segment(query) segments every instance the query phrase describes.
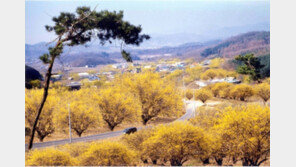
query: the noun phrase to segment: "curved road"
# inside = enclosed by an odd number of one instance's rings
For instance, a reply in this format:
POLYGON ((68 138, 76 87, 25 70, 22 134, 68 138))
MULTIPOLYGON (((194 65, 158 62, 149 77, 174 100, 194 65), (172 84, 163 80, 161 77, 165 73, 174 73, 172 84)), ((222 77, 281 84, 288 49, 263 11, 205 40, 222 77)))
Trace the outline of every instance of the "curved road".
MULTIPOLYGON (((120 130, 118 131, 108 132, 95 135, 86 136, 82 137, 72 138, 72 143, 77 142, 84 142, 96 140, 101 139, 105 139, 107 138, 119 136, 124 134, 124 130, 120 130)), ((186 113, 175 121, 182 121, 187 120, 193 117, 194 117, 194 108, 200 105, 201 104, 196 101, 185 101, 186 105, 186 113)), ((69 139, 64 139, 62 140, 50 141, 46 142, 36 143, 33 144, 33 148, 39 148, 53 146, 61 145, 69 143, 69 139)), ((25 144, 25 149, 27 149, 27 144, 25 144)), ((139 128, 137 129, 141 129, 143 128, 139 128)))

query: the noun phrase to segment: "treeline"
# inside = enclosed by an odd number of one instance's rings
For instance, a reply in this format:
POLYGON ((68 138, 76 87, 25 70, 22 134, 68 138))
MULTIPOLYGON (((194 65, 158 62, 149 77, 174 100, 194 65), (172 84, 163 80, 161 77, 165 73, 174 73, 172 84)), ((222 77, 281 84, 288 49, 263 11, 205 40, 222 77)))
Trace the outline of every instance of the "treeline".
POLYGON ((265 66, 261 69, 260 70, 260 74, 262 78, 270 77, 270 54, 268 54, 266 55, 260 56, 258 57, 260 61, 261 64, 265 66))
MULTIPOLYGON (((111 130, 123 123, 128 122, 141 122, 145 125, 154 118, 159 116, 172 117, 176 117, 181 116, 184 112, 184 107, 181 92, 171 82, 161 79, 159 75, 151 72, 136 74, 138 75, 127 74, 117 78, 113 81, 106 84, 99 89, 94 87, 90 88, 84 88, 78 91, 69 91, 63 87, 57 87, 50 89, 48 98, 36 128, 37 136, 41 142, 46 137, 58 130, 67 133, 69 122, 69 110, 71 119, 71 127, 79 137, 86 131, 91 128, 106 126, 111 130)), ((39 107, 43 91, 39 89, 26 90, 25 97, 25 117, 27 129, 32 128, 38 107, 39 107)))
POLYGON ((175 122, 170 124, 157 126, 153 128, 147 128, 130 135, 126 135, 118 141, 108 141, 89 143, 80 143, 61 146, 57 148, 40 149, 29 152, 26 159, 26 165, 45 165, 50 166, 61 165, 65 166, 69 165, 96 166, 149 165, 147 164, 180 166, 189 161, 195 160, 203 164, 230 165, 241 164, 244 166, 258 166, 265 162, 269 159, 270 149, 270 111, 269 107, 256 104, 238 106, 221 104, 215 107, 201 107, 197 109, 199 114, 188 122, 175 122))
POLYGON ((222 68, 221 67, 225 60, 221 58, 214 58, 216 59, 212 59, 210 64, 208 67, 204 67, 199 64, 196 64, 188 67, 187 66, 185 70, 176 70, 166 75, 165 74, 165 79, 167 79, 176 83, 181 87, 182 83, 183 81, 185 86, 197 80, 208 80, 217 78, 222 79, 220 78, 231 77, 235 77, 235 78, 239 77, 239 74, 234 70, 226 70, 222 68))
POLYGON ((267 102, 270 98, 270 87, 269 78, 262 83, 253 85, 243 84, 235 84, 224 82, 212 84, 200 89, 195 91, 190 89, 186 90, 185 95, 185 97, 189 100, 191 100, 194 96, 196 100, 200 100, 204 103, 208 100, 214 97, 216 97, 226 99, 232 99, 236 100, 245 101, 249 98, 255 96, 259 97, 261 99, 265 102, 267 102))

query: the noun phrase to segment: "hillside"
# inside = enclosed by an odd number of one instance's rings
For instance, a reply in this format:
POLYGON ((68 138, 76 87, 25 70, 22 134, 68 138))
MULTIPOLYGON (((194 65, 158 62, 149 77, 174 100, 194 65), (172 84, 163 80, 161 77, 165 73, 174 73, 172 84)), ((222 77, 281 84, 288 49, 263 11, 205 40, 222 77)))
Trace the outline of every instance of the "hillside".
POLYGON ((25 84, 26 88, 31 88, 30 81, 35 80, 43 80, 43 76, 35 69, 29 66, 25 65, 25 84))
MULTIPOLYGON (((135 60, 156 60, 162 58, 169 58, 176 57, 182 59, 193 57, 198 60, 202 60, 206 58, 219 57, 232 58, 238 54, 253 53, 256 55, 264 55, 269 54, 270 33, 265 31, 258 32, 251 32, 231 37, 225 40, 215 40, 202 43, 198 42, 193 42, 175 46, 167 46, 153 49, 128 47, 127 49, 135 60)), ((119 52, 119 48, 110 45, 104 46, 103 47, 96 43, 83 46, 66 47, 61 57, 55 66, 56 69, 63 66, 74 67, 94 66, 108 64, 123 61, 119 52)), ((26 45, 26 64, 43 71, 44 66, 39 59, 39 56, 48 52, 47 48, 49 47, 45 42, 33 45, 26 45)))
POLYGON ((270 50, 270 33, 265 31, 261 31, 263 32, 251 32, 232 37, 217 44, 213 46, 207 48, 201 51, 197 51, 199 57, 205 58, 210 56, 214 57, 218 56, 219 57, 231 58, 235 56, 240 54, 253 53, 256 55, 261 55, 268 54, 270 50))
POLYGON ((153 59, 161 58, 162 54, 171 54, 171 56, 181 58, 185 58, 194 57, 195 59, 202 60, 206 58, 221 57, 228 58, 232 58, 237 55, 241 54, 252 53, 257 56, 269 54, 270 50, 270 33, 266 31, 253 31, 255 32, 250 32, 231 37, 225 40, 218 40, 201 43, 198 42, 185 44, 174 47, 164 47, 157 49, 150 49, 142 50, 134 51, 136 50, 131 50, 132 53, 138 55, 141 59, 145 59, 145 55, 160 55, 153 59))

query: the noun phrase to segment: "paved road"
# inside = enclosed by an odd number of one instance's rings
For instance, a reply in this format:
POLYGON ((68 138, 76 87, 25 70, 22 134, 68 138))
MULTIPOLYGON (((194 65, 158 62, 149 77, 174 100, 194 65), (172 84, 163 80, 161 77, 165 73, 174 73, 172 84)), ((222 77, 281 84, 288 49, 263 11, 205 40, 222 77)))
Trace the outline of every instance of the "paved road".
MULTIPOLYGON (((101 139, 105 139, 107 138, 119 136, 124 134, 123 130, 119 130, 119 131, 108 132, 95 135, 86 136, 82 137, 72 138, 72 143, 77 142, 84 142, 96 140, 101 139)), ((194 116, 194 108, 200 105, 198 102, 194 101, 185 101, 186 105, 186 112, 184 115, 177 119, 177 121, 182 121, 187 120, 194 116)), ((46 142, 36 143, 33 144, 33 148, 40 148, 44 147, 55 146, 69 143, 69 139, 64 139, 62 140, 50 141, 46 142)), ((27 144, 25 144, 25 148, 27 149, 27 144)), ((143 128, 139 128, 137 129, 141 129, 143 128)))
POLYGON ((195 112, 194 108, 201 105, 200 104, 200 103, 196 101, 185 101, 186 105, 186 113, 184 115, 177 119, 177 121, 182 121, 187 120, 193 117, 194 117, 194 110, 195 112))

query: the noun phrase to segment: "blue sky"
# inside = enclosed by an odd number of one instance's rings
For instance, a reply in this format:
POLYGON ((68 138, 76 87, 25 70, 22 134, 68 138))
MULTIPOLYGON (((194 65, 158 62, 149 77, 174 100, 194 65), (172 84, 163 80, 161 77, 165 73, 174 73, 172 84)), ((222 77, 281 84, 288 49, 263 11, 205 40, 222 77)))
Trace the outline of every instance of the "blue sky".
POLYGON ((89 6, 93 8, 98 5, 97 10, 107 9, 110 10, 124 10, 124 19, 129 21, 133 24, 142 25, 144 33, 153 34, 164 34, 187 33, 198 34, 209 33, 218 29, 223 28, 265 23, 269 24, 270 20, 270 1, 256 1, 250 0, 246 1, 238 0, 210 0, 188 1, 116 1, 112 0, 108 1, 89 1, 83 0, 85 1, 26 1, 25 14, 25 35, 26 43, 31 44, 54 39, 54 34, 46 32, 44 26, 53 24, 51 20, 52 16, 56 16, 61 12, 74 12, 77 6, 89 6))

